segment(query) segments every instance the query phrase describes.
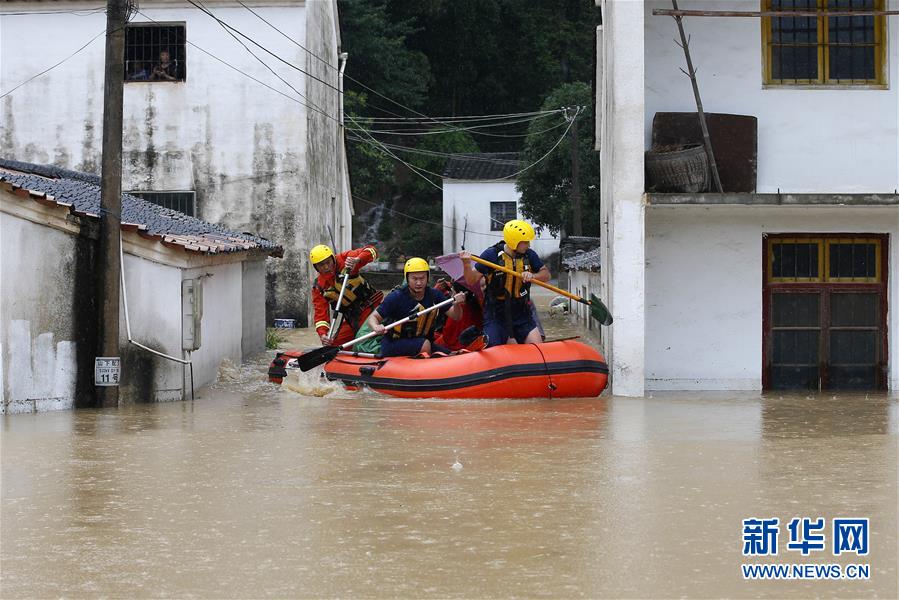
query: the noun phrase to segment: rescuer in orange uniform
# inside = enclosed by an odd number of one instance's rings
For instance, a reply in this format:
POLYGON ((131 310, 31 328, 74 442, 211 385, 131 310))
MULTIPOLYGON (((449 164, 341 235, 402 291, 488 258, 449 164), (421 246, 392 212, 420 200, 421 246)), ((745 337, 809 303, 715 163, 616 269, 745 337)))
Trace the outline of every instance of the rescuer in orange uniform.
POLYGON ((376 250, 371 244, 335 255, 332 249, 326 245, 317 245, 310 252, 310 260, 318 275, 313 285, 312 294, 314 310, 315 328, 323 345, 340 345, 354 339, 356 333, 371 313, 383 300, 383 293, 370 285, 359 272, 363 266, 375 260, 378 255, 376 250), (331 310, 336 310, 341 321, 336 332, 331 336, 331 310), (344 270, 349 275, 339 307, 337 305, 343 283, 344 270))

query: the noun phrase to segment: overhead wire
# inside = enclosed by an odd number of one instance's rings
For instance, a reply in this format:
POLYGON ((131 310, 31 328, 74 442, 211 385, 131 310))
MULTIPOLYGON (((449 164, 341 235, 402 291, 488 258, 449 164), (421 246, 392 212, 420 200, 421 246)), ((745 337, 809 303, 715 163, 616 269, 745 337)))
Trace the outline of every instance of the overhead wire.
POLYGON ((83 50, 98 38, 106 33, 106 29, 105 28, 97 34, 86 43, 68 56, 50 67, 23 81, 8 91, 0 95, 0 99, 4 98, 31 81, 43 75, 64 63, 79 53, 83 50))
MULTIPOLYGON (((277 78, 288 87, 292 90, 306 102, 308 106, 322 112, 322 109, 314 105, 314 103, 308 99, 308 97, 298 90, 289 82, 280 75, 258 56, 254 52, 223 24, 220 20, 215 18, 219 25, 252 56, 267 69, 277 78)), ((212 10, 206 9, 207 13, 212 17, 212 10)), ((202 0, 196 0, 202 5, 202 0)))

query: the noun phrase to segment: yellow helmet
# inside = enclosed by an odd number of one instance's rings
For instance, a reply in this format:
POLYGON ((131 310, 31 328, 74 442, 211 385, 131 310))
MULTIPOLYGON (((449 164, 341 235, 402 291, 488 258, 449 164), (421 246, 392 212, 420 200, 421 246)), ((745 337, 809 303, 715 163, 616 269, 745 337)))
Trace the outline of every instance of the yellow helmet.
POLYGON ((535 239, 536 235, 532 226, 528 223, 522 220, 511 220, 505 223, 503 230, 503 238, 506 244, 514 251, 521 242, 529 242, 535 239))
POLYGON ((310 252, 310 260, 313 265, 317 264, 335 255, 329 246, 321 244, 323 245, 318 245, 312 248, 310 252))
POLYGON ((418 257, 414 257, 407 260, 404 266, 404 277, 407 277, 410 272, 430 272, 430 268, 427 261, 418 257))

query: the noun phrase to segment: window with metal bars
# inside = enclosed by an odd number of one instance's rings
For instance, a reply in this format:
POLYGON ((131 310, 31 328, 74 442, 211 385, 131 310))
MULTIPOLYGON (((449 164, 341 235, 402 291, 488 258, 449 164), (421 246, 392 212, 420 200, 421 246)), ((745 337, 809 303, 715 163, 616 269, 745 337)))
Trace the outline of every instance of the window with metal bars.
POLYGON ((170 191, 163 192, 153 191, 130 191, 129 194, 143 199, 154 204, 167 208, 178 211, 191 216, 195 216, 196 211, 195 198, 195 192, 191 191, 178 191, 174 192, 170 191))
POLYGON ((142 81, 182 82, 186 80, 186 37, 184 24, 141 24, 129 24, 126 29, 125 52, 125 82, 142 81))
POLYGON ((517 202, 490 202, 490 217, 491 231, 501 231, 507 221, 512 220, 517 218, 517 202))
POLYGON ((863 14, 856 16, 827 16, 827 11, 859 12, 884 10, 885 0, 762 0, 762 10, 767 11, 802 11, 821 12, 819 17, 800 16, 764 17, 762 22, 764 63, 764 83, 770 85, 848 85, 885 86, 886 38, 886 19, 882 16, 863 14))

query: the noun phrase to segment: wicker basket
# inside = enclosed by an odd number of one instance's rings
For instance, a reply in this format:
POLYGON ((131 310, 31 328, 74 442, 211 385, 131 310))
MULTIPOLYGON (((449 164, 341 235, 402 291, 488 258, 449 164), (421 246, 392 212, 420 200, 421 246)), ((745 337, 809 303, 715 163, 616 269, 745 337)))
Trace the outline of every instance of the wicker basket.
POLYGON ((678 192, 695 193, 708 191, 710 184, 710 173, 708 159, 703 145, 692 145, 683 149, 665 152, 647 151, 645 157, 646 184, 648 190, 660 192, 678 192))

